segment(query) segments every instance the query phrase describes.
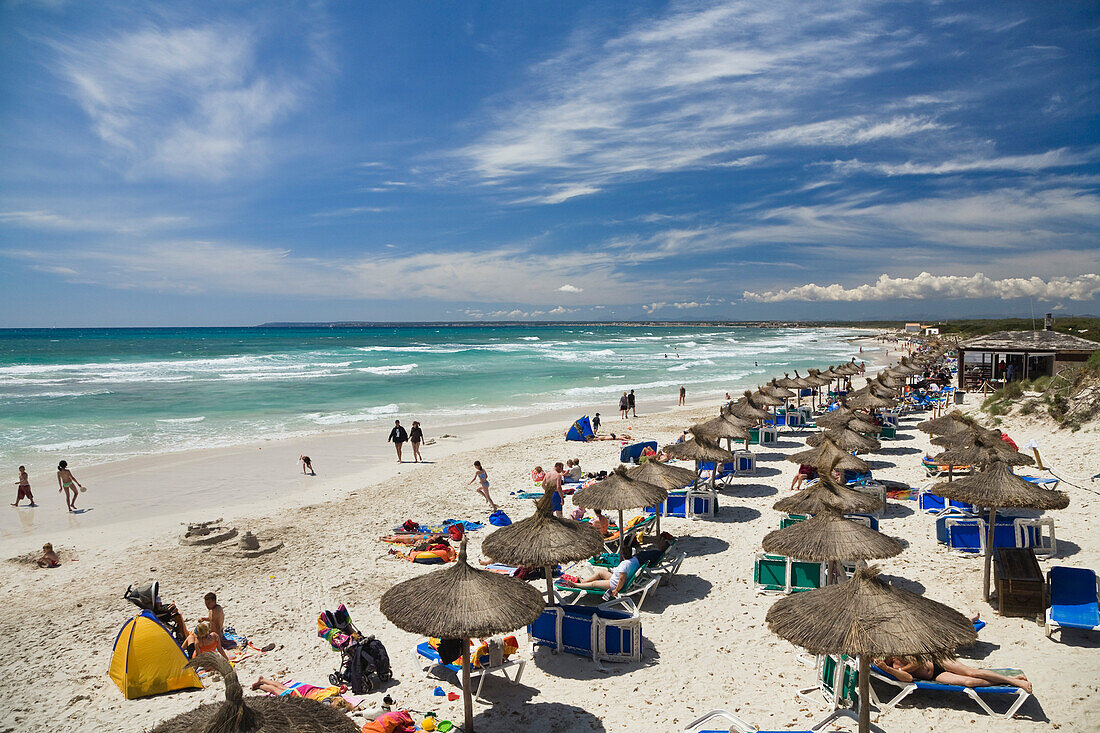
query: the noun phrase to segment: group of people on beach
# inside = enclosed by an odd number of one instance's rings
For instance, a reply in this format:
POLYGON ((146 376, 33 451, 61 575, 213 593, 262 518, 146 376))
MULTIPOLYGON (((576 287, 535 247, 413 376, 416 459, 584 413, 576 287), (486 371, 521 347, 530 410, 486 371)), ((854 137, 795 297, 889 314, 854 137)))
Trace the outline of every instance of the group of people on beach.
MULTIPOLYGON (((65 460, 60 460, 57 469, 57 476, 59 487, 59 493, 65 493, 67 508, 70 513, 77 511, 76 500, 81 492, 87 490, 73 475, 65 460)), ((26 466, 18 466, 17 494, 16 501, 10 505, 18 508, 23 498, 28 501, 27 507, 38 507, 34 499, 26 466)))
POLYGON ((424 435, 419 421, 413 421, 411 429, 407 431, 401 424, 399 420, 395 420, 394 426, 390 432, 387 442, 391 442, 395 445, 398 463, 403 463, 402 450, 405 442, 410 442, 413 452, 413 462, 423 462, 420 452, 420 447, 424 441, 424 435))

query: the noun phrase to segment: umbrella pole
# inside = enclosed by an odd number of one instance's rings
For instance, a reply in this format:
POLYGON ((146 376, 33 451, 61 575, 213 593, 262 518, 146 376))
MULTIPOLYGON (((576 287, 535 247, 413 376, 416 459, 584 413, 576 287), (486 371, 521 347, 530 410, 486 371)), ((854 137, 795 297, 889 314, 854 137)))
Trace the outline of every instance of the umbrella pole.
POLYGON ((625 528, 623 516, 623 510, 618 510, 619 528, 620 533, 619 546, 619 561, 622 562, 626 528, 625 528))
POLYGON ((544 572, 547 585, 547 603, 550 604, 554 603, 556 599, 553 586, 553 570, 552 566, 548 565, 544 567, 544 572))
POLYGON ((464 702, 464 715, 465 722, 464 729, 465 733, 473 733, 473 728, 472 724, 473 712, 472 700, 470 688, 470 653, 468 639, 466 644, 463 644, 462 665, 462 675, 464 702))
POLYGON ((990 580, 995 521, 996 507, 990 507, 989 514, 989 520, 983 577, 983 600, 988 602, 990 594, 990 580))
POLYGON ((867 654, 861 654, 859 657, 859 672, 858 676, 859 698, 859 722, 858 729, 860 733, 868 733, 870 726, 870 709, 869 694, 870 660, 867 654))

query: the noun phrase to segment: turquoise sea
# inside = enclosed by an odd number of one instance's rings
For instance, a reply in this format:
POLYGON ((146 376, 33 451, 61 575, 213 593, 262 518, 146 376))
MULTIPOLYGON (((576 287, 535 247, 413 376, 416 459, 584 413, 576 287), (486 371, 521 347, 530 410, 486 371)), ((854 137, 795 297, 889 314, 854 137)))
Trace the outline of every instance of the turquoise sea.
POLYGON ((633 387, 641 404, 671 400, 682 383, 692 398, 746 388, 773 374, 846 360, 855 350, 845 342, 857 332, 840 329, 777 329, 698 327, 517 325, 498 326, 409 326, 344 327, 0 330, 0 467, 51 462, 63 457, 80 465, 151 453, 230 445, 337 429, 383 429, 395 416, 421 420, 429 437, 435 425, 486 416, 531 415, 547 409, 590 406, 614 415, 617 396, 633 387))

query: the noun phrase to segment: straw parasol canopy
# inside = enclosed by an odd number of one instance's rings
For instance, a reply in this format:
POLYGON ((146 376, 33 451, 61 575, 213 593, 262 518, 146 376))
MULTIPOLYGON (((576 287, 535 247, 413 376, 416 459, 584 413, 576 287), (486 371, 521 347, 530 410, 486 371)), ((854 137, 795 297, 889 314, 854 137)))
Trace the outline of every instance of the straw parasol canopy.
POLYGON ((820 468, 828 466, 840 470, 850 470, 862 472, 869 471, 870 467, 867 463, 837 446, 828 436, 824 436, 817 447, 811 449, 788 455, 785 460, 802 465, 813 465, 820 468))
POLYGON ((740 399, 729 408, 728 412, 739 417, 755 420, 763 420, 771 417, 771 413, 766 410, 763 405, 759 405, 753 400, 751 392, 745 390, 743 398, 740 399))
POLYGON ((830 428, 823 432, 811 435, 807 440, 807 445, 818 446, 827 438, 831 440, 840 448, 845 451, 878 451, 881 447, 880 442, 876 439, 868 437, 846 427, 830 428))
POLYGON ((792 391, 785 386, 778 384, 778 380, 774 378, 762 388, 762 389, 774 397, 783 398, 788 398, 797 397, 796 393, 792 391))
POLYGON ((620 465, 608 476, 576 492, 573 496, 573 503, 578 507, 606 510, 617 510, 619 519, 619 549, 621 558, 626 533, 623 522, 623 510, 658 505, 668 497, 668 490, 661 486, 638 480, 630 476, 624 466, 620 465))
POLYGON ((723 439, 748 441, 750 437, 749 429, 742 424, 732 422, 722 415, 693 425, 688 429, 696 436, 701 435, 705 438, 713 440, 723 439))
POLYGON ((594 556, 603 549, 603 540, 598 530, 590 523, 554 516, 551 507, 551 496, 555 489, 548 488, 537 503, 534 515, 496 530, 486 537, 482 545, 482 552, 493 560, 511 565, 544 568, 547 584, 548 598, 553 598, 552 569, 557 564, 581 560, 594 556))
POLYGON ((734 460, 733 454, 710 441, 706 437, 697 435, 693 439, 665 446, 661 451, 672 458, 700 462, 729 462, 734 460))
POLYGON ((817 514, 822 512, 831 511, 843 514, 848 513, 864 513, 878 511, 884 505, 878 497, 863 493, 839 484, 828 475, 821 474, 817 483, 778 501, 772 506, 775 510, 793 514, 817 514))
POLYGON ((685 468, 665 464, 651 459, 628 470, 628 475, 633 479, 670 490, 680 489, 694 482, 698 478, 696 473, 685 468))
POLYGON ((805 520, 771 532, 764 537, 762 546, 765 551, 797 559, 820 562, 882 559, 897 556, 904 548, 900 542, 858 522, 846 519, 837 511, 825 510, 805 520))
POLYGON ((755 427, 759 422, 759 418, 752 418, 740 416, 732 412, 730 408, 726 406, 722 406, 719 411, 719 416, 731 423, 737 426, 747 428, 755 427))
POLYGON ((1069 497, 1064 492, 1046 489, 1023 479, 1013 473, 1008 462, 1000 460, 990 460, 982 471, 948 482, 937 483, 931 489, 932 493, 950 499, 989 508, 985 564, 983 576, 983 598, 988 601, 991 557, 996 512, 998 508, 1028 508, 1046 510, 1065 509, 1069 503, 1069 497))
POLYGON ((807 377, 803 379, 814 387, 825 386, 831 382, 831 378, 823 375, 820 370, 814 369, 809 369, 807 377))
POLYGON ((976 435, 974 441, 959 447, 950 449, 940 453, 933 457, 933 461, 939 465, 956 466, 982 465, 995 461, 999 461, 1012 466, 1029 465, 1034 464, 1034 459, 1017 451, 1007 444, 999 439, 993 440, 976 435))
POLYGON ((923 432, 934 435, 947 435, 956 433, 966 429, 969 425, 977 425, 976 421, 958 410, 954 410, 946 415, 918 423, 916 427, 923 432))
POLYGON ((973 644, 977 637, 970 619, 946 605, 896 587, 880 579, 878 567, 859 567, 848 582, 812 590, 779 600, 767 611, 766 622, 773 633, 814 654, 844 654, 859 657, 859 731, 865 733, 870 729, 869 680, 871 659, 889 656, 908 656, 926 659, 938 659, 950 656, 957 647, 973 644))
POLYGON ((543 611, 545 604, 541 594, 528 583, 471 567, 467 562, 466 542, 463 538, 457 562, 449 568, 424 574, 393 586, 381 597, 380 610, 393 624, 407 632, 423 636, 463 640, 462 675, 465 715, 464 731, 473 733, 473 720, 470 684, 470 650, 466 640, 475 637, 486 637, 520 628, 533 622, 543 611))
POLYGON ((767 392, 764 388, 760 387, 756 392, 752 393, 752 399, 754 403, 759 406, 780 406, 786 404, 782 398, 773 396, 767 392))
POLYGON ((852 408, 861 409, 878 409, 891 407, 895 404, 894 400, 880 396, 871 391, 870 387, 865 387, 848 396, 847 404, 852 408))
POLYGON ((861 434, 871 435, 879 433, 879 427, 868 421, 867 416, 861 413, 857 413, 846 408, 840 408, 832 412, 823 414, 816 419, 817 424, 821 427, 828 429, 838 429, 845 428, 861 434))

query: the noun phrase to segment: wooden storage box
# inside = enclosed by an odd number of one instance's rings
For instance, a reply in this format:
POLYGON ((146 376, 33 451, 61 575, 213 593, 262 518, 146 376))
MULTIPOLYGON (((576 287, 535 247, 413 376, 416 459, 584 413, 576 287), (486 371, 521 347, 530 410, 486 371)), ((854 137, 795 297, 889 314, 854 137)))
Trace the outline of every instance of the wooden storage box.
POLYGON ((1035 617, 1043 614, 1045 606, 1045 581, 1032 548, 998 548, 994 550, 993 566, 998 613, 1003 616, 1035 617))

